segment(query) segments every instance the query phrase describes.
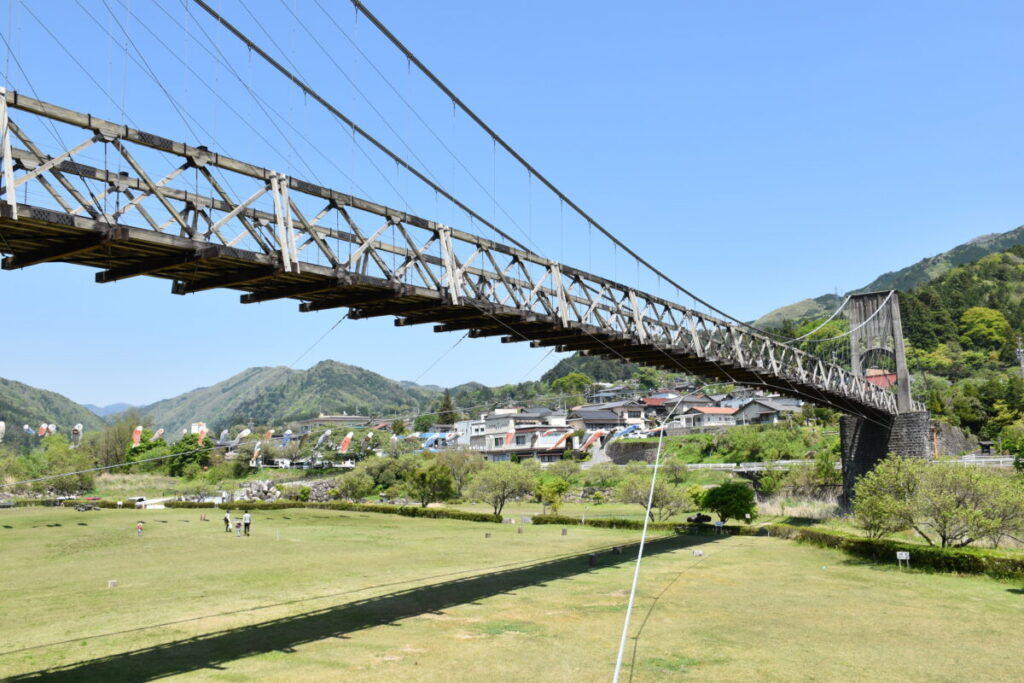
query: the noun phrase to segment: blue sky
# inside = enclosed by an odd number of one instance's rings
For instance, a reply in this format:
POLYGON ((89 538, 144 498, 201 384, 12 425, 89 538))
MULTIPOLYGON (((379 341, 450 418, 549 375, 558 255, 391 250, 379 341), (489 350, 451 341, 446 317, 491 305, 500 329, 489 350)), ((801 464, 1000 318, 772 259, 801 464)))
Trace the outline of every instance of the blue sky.
MULTIPOLYGON (((877 276, 986 233, 1008 231, 1024 222, 1021 164, 1022 59, 1017 40, 1024 13, 1020 3, 506 2, 377 2, 366 3, 454 91, 576 202, 670 276, 739 319, 749 319, 802 298, 860 287, 877 276)), ((8 0, 0 24, 12 48, 0 56, 7 85, 49 101, 195 144, 476 232, 463 215, 379 158, 366 158, 344 129, 190 4, 108 0, 8 0), (139 49, 162 88, 134 62, 139 49), (189 111, 184 122, 168 99, 189 111), (214 43, 224 64, 206 52, 214 43)), ((223 379, 249 366, 290 364, 338 320, 340 312, 298 314, 295 301, 240 306, 235 291, 172 296, 167 281, 138 278, 110 285, 94 285, 92 271, 68 266, 48 265, 0 274, 6 316, 0 376, 57 391, 83 403, 149 402, 223 379)), ((499 151, 342 0, 211 3, 275 55, 290 63, 326 97, 406 157, 415 156, 453 194, 544 255, 669 295, 499 151)), ((491 340, 466 340, 445 356, 460 335, 394 328, 390 320, 345 321, 295 366, 303 368, 325 357, 362 366, 390 377, 448 386, 471 380, 494 384, 537 378, 558 355, 491 340)), ((56 139, 40 139, 49 153, 59 149, 56 139)))

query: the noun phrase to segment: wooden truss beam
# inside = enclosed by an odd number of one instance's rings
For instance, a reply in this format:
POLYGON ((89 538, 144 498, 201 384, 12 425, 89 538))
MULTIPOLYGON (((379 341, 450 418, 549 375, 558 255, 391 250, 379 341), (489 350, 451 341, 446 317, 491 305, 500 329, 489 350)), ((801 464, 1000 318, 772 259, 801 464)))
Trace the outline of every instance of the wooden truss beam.
POLYGON ((48 262, 61 260, 87 252, 105 244, 128 239, 128 230, 121 228, 113 228, 83 236, 63 240, 57 244, 6 257, 2 263, 2 269, 7 270, 17 269, 48 262))
POLYGON ((240 302, 246 304, 259 303, 276 299, 300 297, 306 295, 327 292, 348 284, 341 279, 336 277, 332 277, 313 282, 301 283, 240 295, 240 302))
POLYGON ((210 245, 191 252, 162 257, 148 258, 138 263, 109 269, 95 273, 95 282, 100 283, 108 283, 142 275, 151 275, 164 270, 192 263, 214 259, 222 255, 222 249, 217 245, 210 245))
POLYGON ((192 281, 175 281, 172 287, 172 293, 182 295, 224 287, 228 288, 252 283, 271 278, 283 272, 279 267, 267 265, 250 268, 221 276, 192 281))

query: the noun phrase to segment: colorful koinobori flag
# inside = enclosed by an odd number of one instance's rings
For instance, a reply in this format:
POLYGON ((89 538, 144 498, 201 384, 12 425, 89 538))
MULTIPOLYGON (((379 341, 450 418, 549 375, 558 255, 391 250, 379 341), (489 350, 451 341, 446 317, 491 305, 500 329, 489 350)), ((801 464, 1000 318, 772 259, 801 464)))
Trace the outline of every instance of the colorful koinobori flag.
POLYGON ((580 449, 581 451, 585 451, 589 449, 597 440, 599 438, 603 436, 607 433, 605 430, 596 430, 586 441, 580 449))
MULTIPOLYGON (((562 435, 551 447, 551 449, 557 448, 565 442, 573 433, 573 431, 568 431, 562 435)), ((553 429, 549 431, 554 431, 553 429)))
POLYGON ((338 452, 342 454, 347 453, 354 435, 354 432, 351 431, 346 434, 338 448, 338 452))
POLYGON ((140 424, 133 429, 132 435, 132 440, 133 448, 140 446, 143 428, 140 424))

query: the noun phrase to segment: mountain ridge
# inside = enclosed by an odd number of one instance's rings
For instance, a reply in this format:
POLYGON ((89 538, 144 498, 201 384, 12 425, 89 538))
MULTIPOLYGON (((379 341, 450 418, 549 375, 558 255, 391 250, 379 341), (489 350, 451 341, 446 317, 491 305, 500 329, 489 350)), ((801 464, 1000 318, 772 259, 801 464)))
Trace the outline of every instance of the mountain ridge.
POLYGON ((987 255, 1004 251, 1013 246, 1024 245, 1024 225, 1005 232, 981 235, 941 253, 920 260, 899 270, 883 273, 866 285, 848 292, 844 295, 826 294, 814 298, 804 299, 775 309, 765 314, 752 323, 761 329, 777 327, 786 319, 796 322, 829 315, 841 304, 846 295, 864 292, 895 289, 904 291, 933 280, 958 266, 975 261, 987 255))

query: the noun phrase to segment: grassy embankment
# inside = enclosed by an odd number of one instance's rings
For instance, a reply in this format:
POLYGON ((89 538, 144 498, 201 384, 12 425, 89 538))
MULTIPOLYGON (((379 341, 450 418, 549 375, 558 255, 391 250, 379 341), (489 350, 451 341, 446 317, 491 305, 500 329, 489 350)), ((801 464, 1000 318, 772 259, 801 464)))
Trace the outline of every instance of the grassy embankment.
MULTIPOLYGON (((0 511, 4 561, 0 566, 0 598, 5 607, 0 626, 0 678, 50 670, 51 677, 72 680, 175 677, 209 680, 529 680, 606 680, 612 671, 632 570, 631 555, 602 554, 595 569, 586 562, 589 549, 637 539, 635 533, 573 527, 563 538, 558 527, 518 527, 309 510, 259 512, 250 539, 227 535, 219 521, 199 522, 199 510, 111 511, 77 513, 71 510, 30 508, 0 511), (148 522, 142 539, 135 536, 134 524, 140 517, 148 522)), ((626 666, 634 681, 672 680, 690 674, 713 680, 875 679, 1010 680, 1019 676, 1019 665, 1011 654, 1024 646, 1024 589, 988 579, 925 574, 860 564, 838 553, 770 538, 679 537, 652 544, 642 572, 626 666), (689 544, 700 544, 705 557, 693 557, 689 544)))

